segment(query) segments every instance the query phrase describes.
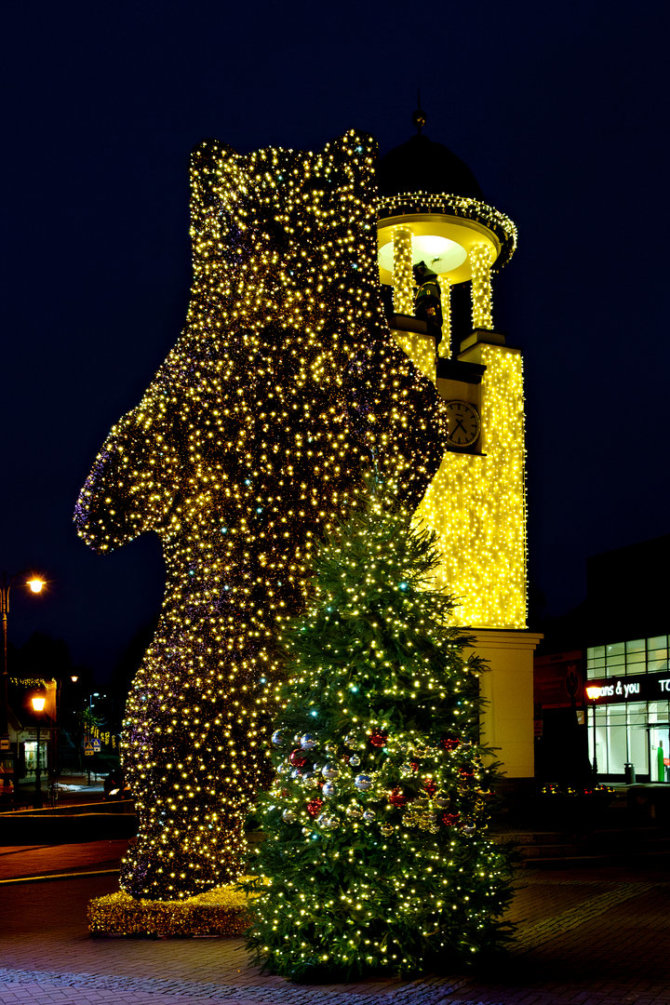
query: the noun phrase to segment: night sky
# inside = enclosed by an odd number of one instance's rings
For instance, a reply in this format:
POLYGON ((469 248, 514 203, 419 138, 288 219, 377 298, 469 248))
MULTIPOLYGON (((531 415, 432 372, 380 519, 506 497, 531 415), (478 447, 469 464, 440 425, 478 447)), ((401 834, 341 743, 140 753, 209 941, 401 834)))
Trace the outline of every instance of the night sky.
POLYGON ((75 661, 89 664, 102 682, 137 632, 156 613, 162 596, 162 565, 157 538, 145 537, 103 559, 87 549, 74 532, 71 513, 79 490, 111 425, 138 400, 183 327, 189 295, 188 155, 198 140, 214 136, 243 152, 270 145, 314 150, 353 126, 377 137, 382 153, 410 137, 418 86, 428 118, 425 134, 453 149, 475 172, 488 202, 514 219, 520 234, 518 252, 494 285, 494 320, 526 358, 530 572, 533 597, 544 596, 544 613, 561 614, 583 598, 586 556, 669 532, 667 281, 668 208, 668 6, 663 2, 475 3, 457 5, 272 3, 182 2, 5 2, 1 13, 4 140, 3 174, 2 535, 0 570, 40 569, 50 582, 44 598, 13 593, 9 637, 18 645, 36 629, 67 640, 75 661))

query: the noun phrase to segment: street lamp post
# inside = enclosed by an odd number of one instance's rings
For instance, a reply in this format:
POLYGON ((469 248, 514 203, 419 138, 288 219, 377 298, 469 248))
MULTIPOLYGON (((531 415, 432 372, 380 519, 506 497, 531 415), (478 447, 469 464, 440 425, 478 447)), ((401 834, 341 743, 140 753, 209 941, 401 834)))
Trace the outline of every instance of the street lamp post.
MULTIPOLYGON (((0 578, 0 610, 2 625, 3 662, 2 667, 2 689, 0 715, 0 749, 9 749, 9 683, 8 660, 8 621, 10 589, 13 584, 23 578, 24 574, 9 575, 4 571, 0 578)), ((45 581, 38 576, 30 575, 24 581, 32 593, 37 594, 41 593, 45 585, 45 581)))
POLYGON ((596 714, 596 699, 600 697, 601 693, 601 686, 594 685, 586 686, 586 694, 591 703, 593 718, 593 764, 594 784, 597 784, 598 769, 597 758, 596 714))
MULTIPOLYGON (((41 721, 39 717, 37 720, 37 745, 36 768, 36 780, 35 789, 34 808, 39 809, 43 804, 41 782, 40 747, 40 729, 41 721)), ((31 703, 34 711, 38 716, 43 712, 47 698, 42 694, 34 694, 31 699, 31 703)))

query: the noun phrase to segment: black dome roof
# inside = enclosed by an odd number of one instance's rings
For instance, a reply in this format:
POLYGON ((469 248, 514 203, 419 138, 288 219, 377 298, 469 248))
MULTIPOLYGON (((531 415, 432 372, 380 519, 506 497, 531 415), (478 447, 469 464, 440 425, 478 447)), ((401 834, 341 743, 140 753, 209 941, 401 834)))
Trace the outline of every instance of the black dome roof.
POLYGON ((433 194, 449 194, 483 200, 482 190, 468 166, 444 145, 430 140, 425 136, 417 134, 379 159, 377 167, 377 176, 380 196, 391 196, 406 192, 422 191, 433 194))

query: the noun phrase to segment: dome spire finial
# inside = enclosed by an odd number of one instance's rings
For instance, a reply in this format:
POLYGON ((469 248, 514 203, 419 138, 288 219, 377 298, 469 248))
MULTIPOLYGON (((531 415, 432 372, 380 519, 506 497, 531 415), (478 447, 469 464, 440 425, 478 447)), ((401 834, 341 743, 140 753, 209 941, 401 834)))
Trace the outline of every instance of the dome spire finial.
POLYGON ((426 114, 421 107, 420 89, 418 87, 417 92, 417 107, 412 116, 412 120, 417 129, 417 135, 421 135, 421 132, 426 123, 426 114))

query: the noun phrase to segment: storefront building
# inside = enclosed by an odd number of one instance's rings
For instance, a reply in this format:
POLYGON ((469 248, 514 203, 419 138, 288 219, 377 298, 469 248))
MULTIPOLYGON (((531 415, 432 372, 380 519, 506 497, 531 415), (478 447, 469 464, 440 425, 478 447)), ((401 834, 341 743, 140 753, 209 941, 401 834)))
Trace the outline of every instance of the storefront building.
POLYGON ((586 651, 587 698, 589 707, 588 737, 590 758, 602 779, 637 781, 670 782, 670 672, 668 660, 669 635, 658 635, 588 647, 586 651))
POLYGON ((534 691, 536 732, 537 779, 580 786, 586 776, 606 782, 670 783, 670 665, 668 658, 670 643, 670 579, 661 573, 670 565, 670 534, 589 557, 586 568, 586 599, 573 610, 545 627, 545 641, 534 662, 534 691))

